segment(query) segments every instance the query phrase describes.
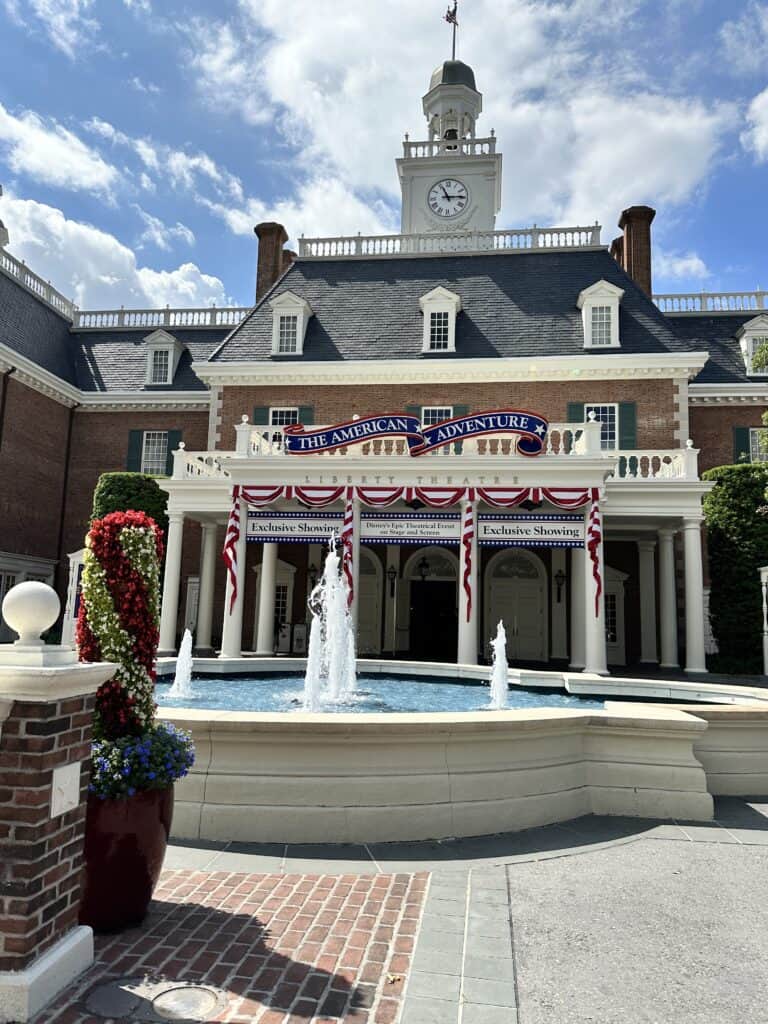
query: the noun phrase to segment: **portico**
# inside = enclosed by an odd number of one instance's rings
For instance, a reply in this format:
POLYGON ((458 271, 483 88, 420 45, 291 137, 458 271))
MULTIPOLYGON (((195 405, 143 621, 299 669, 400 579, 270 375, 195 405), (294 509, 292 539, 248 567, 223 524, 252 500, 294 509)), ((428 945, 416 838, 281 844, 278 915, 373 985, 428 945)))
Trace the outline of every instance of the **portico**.
POLYGON ((679 660, 674 540, 681 533, 685 588, 683 615, 687 672, 705 672, 700 530, 702 497, 710 486, 698 480, 695 448, 663 452, 607 452, 600 449, 599 423, 551 424, 543 452, 534 458, 518 455, 508 436, 483 436, 445 445, 419 460, 408 454, 405 440, 374 439, 300 456, 287 455, 282 431, 251 425, 245 416, 236 428, 237 450, 192 453, 181 447, 174 454, 174 475, 162 485, 169 491, 169 531, 161 631, 163 651, 174 652, 181 580, 182 523, 187 519, 203 523, 196 647, 209 650, 220 621, 219 659, 233 661, 248 653, 267 657, 276 651, 279 628, 285 625, 282 653, 303 653, 306 598, 331 531, 340 537, 352 595, 351 612, 358 626, 358 653, 477 664, 487 652, 487 639, 500 617, 506 621, 511 662, 545 665, 554 662, 600 675, 628 660, 626 634, 639 637, 639 662, 672 666, 679 660), (223 607, 215 607, 215 584, 222 526, 227 524, 227 572, 223 607))

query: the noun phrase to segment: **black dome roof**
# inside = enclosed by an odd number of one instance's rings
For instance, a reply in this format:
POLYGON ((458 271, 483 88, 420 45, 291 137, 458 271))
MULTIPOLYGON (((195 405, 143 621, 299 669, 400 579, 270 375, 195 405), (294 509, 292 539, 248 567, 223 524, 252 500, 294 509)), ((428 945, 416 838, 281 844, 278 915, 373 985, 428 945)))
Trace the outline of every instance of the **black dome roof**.
POLYGON ((477 92, 473 69, 461 61, 455 60, 447 60, 433 72, 430 83, 430 91, 439 85, 464 85, 477 92))

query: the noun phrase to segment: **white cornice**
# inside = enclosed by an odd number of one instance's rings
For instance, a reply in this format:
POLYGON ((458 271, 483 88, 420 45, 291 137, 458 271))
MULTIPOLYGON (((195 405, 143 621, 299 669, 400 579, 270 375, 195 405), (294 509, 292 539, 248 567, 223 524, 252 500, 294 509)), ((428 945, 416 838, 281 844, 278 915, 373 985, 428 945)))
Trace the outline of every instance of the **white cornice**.
POLYGON ((183 411, 207 411, 210 398, 209 392, 115 392, 97 394, 80 392, 80 404, 83 410, 92 412, 129 411, 160 411, 164 410, 183 411))
POLYGON ((729 385, 719 384, 690 384, 689 389, 689 404, 694 406, 709 405, 729 405, 736 404, 761 405, 768 405, 768 381, 764 383, 733 384, 729 385))
POLYGON ((79 390, 38 365, 29 359, 4 344, 0 343, 0 359, 8 370, 14 369, 14 379, 63 405, 71 407, 80 403, 80 394, 79 390))
POLYGON ((574 357, 550 356, 534 358, 462 359, 434 357, 404 360, 297 361, 283 362, 271 361, 205 362, 193 363, 193 372, 207 384, 234 385, 363 384, 522 381, 570 381, 582 379, 693 378, 703 367, 710 355, 706 352, 646 354, 614 353, 587 354, 574 357))

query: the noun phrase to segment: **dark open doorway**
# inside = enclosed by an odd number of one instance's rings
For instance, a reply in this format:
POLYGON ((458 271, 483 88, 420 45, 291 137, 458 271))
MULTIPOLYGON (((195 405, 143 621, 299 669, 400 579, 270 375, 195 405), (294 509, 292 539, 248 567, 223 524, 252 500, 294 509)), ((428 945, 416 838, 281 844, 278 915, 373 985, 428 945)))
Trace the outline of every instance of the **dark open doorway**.
POLYGON ((427 581, 411 581, 410 632, 410 655, 418 660, 455 662, 457 655, 457 632, 458 626, 456 602, 456 583, 449 581, 427 581))

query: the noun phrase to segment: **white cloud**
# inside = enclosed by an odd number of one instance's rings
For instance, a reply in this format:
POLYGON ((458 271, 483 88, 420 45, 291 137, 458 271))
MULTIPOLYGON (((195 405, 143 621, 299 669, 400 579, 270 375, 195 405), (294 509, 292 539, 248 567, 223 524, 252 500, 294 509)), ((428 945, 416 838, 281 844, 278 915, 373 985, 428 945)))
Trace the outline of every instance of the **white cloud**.
POLYGON ((23 174, 40 183, 73 190, 109 194, 120 177, 117 169, 104 161, 98 153, 84 143, 73 133, 54 120, 46 121, 34 112, 26 110, 16 117, 0 104, 0 145, 5 151, 9 167, 16 173, 23 174))
POLYGON ((150 95, 159 95, 162 90, 155 84, 151 82, 145 82, 137 76, 133 76, 130 80, 131 87, 138 92, 150 95))
POLYGON ((24 15, 18 0, 5 0, 5 7, 10 16, 19 24, 27 25, 26 17, 30 17, 32 25, 45 33, 53 45, 73 60, 84 50, 90 47, 94 36, 99 30, 99 23, 88 15, 95 0, 26 0, 24 15))
POLYGON ((741 142, 745 149, 753 153, 758 162, 768 162, 768 87, 751 101, 745 118, 749 127, 741 134, 741 142))
POLYGON ((711 273, 703 260, 694 252, 682 253, 667 251, 656 245, 653 256, 654 262, 654 276, 664 280, 691 280, 702 281, 711 277, 711 273))
POLYGON ((152 9, 150 0, 123 0, 124 5, 130 10, 146 13, 151 13, 152 9))
POLYGON ((161 250, 168 251, 172 249, 174 241, 178 239, 189 245, 195 245, 195 236, 192 230, 179 221, 174 225, 168 225, 159 218, 152 215, 139 206, 134 204, 136 210, 145 227, 137 243, 139 249, 148 244, 154 245, 161 250))
POLYGON ((763 74, 768 63, 768 3, 751 0, 740 17, 724 23, 719 31, 722 44, 725 68, 738 75, 745 74, 763 74))
POLYGON ((138 265, 135 254, 112 235, 88 224, 66 218, 62 211, 44 204, 7 195, 3 201, 3 218, 10 233, 12 251, 17 258, 24 259, 42 277, 50 280, 59 291, 71 298, 82 308, 116 308, 121 305, 139 307, 228 305, 233 303, 220 279, 202 272, 195 264, 187 262, 169 271, 138 265))

